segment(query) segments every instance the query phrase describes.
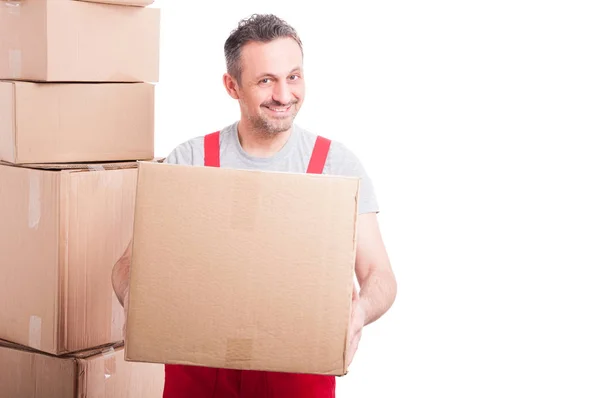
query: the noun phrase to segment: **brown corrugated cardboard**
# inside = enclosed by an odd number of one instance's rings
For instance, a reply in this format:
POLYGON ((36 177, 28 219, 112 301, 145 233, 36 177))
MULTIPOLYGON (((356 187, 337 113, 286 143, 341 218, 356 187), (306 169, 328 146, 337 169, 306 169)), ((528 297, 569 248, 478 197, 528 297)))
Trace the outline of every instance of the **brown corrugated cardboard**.
POLYGON ((102 350, 93 350, 81 353, 73 357, 58 357, 36 352, 14 345, 5 345, 0 341, 0 398, 14 398, 18 397, 39 398, 162 398, 164 383, 164 367, 156 364, 146 364, 125 362, 123 346, 106 347, 102 350))
POLYGON ((79 0, 82 1, 110 4, 116 5, 143 6, 148 6, 154 3, 154 0, 79 0))
POLYGON ((149 83, 106 83, 102 84, 54 83, 36 83, 12 81, 0 81, 0 160, 13 163, 52 163, 139 160, 152 160, 154 153, 154 85, 149 83))
POLYGON ((0 344, 0 398, 11 398, 16 397, 39 398, 45 397, 52 398, 64 398, 75 397, 77 374, 76 364, 75 360, 61 360, 54 357, 18 349, 14 346, 6 347, 0 344))
POLYGON ((346 348, 351 306, 356 245, 356 225, 359 182, 357 178, 216 168, 140 162, 137 186, 126 346, 126 360, 217 367, 335 375, 344 375, 347 369, 346 348))
POLYGON ((115 81, 120 82, 157 82, 159 73, 160 9, 152 7, 129 7, 78 1, 35 0, 31 1, 0 1, 0 79, 44 81, 99 82, 115 81))
POLYGON ((0 165, 0 275, 0 338, 53 354, 72 352, 122 340, 123 310, 113 291, 111 276, 112 268, 131 239, 137 172, 136 168, 104 170, 93 164, 92 169, 46 170, 0 165))

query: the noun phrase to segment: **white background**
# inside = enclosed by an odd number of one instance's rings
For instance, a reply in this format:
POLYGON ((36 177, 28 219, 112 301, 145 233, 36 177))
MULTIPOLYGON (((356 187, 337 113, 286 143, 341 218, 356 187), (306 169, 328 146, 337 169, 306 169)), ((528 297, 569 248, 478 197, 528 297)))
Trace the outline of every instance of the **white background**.
POLYGON ((600 58, 600 6, 595 1, 366 1, 319 1, 307 6, 306 2, 157 0, 155 6, 162 8, 161 73, 157 87, 156 154, 163 157, 184 140, 220 129, 239 117, 238 104, 226 94, 220 79, 225 68, 222 44, 240 19, 254 13, 273 12, 295 26, 304 42, 307 98, 296 122, 312 131, 344 142, 358 155, 375 182, 381 207, 380 222, 399 285, 399 294, 392 311, 366 329, 350 374, 338 380, 338 397, 578 397, 600 397, 600 196, 599 192, 600 58))

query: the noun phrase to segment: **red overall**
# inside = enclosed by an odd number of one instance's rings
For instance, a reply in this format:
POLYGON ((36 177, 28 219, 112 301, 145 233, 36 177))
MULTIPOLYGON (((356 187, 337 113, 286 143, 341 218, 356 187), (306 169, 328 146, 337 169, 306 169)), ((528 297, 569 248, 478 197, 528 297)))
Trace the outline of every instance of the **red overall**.
MULTIPOLYGON (((165 365, 165 381, 163 398, 335 398, 336 381, 334 376, 329 376, 255 371, 222 369, 185 365, 165 365)), ((322 173, 331 141, 319 136, 316 141, 306 173, 322 173)), ((212 167, 220 167, 220 131, 204 136, 204 165, 212 167)))

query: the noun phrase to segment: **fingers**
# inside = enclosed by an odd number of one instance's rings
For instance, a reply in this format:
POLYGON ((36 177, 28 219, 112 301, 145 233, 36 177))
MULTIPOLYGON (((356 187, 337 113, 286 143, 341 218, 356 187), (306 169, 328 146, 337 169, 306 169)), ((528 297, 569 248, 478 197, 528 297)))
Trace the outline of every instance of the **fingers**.
POLYGON ((361 332, 355 334, 351 341, 350 345, 348 349, 348 364, 349 366, 352 362, 354 358, 356 352, 358 348, 358 346, 361 336, 361 332))
POLYGON ((356 337, 356 335, 360 333, 362 329, 362 326, 357 318, 358 317, 352 317, 352 320, 350 330, 350 336, 356 337))

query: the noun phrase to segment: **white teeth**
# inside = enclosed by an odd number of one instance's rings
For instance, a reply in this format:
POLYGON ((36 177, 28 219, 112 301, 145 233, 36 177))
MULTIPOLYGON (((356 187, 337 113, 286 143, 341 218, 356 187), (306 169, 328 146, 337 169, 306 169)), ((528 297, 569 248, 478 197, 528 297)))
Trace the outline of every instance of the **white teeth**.
POLYGON ((284 112, 289 109, 289 107, 283 108, 275 108, 269 107, 270 110, 277 112, 284 112))

